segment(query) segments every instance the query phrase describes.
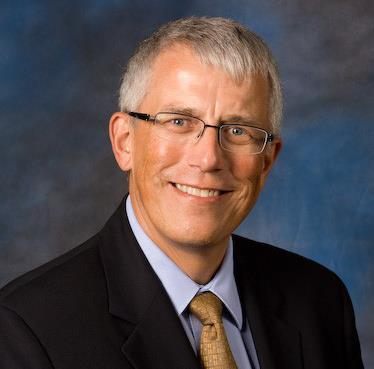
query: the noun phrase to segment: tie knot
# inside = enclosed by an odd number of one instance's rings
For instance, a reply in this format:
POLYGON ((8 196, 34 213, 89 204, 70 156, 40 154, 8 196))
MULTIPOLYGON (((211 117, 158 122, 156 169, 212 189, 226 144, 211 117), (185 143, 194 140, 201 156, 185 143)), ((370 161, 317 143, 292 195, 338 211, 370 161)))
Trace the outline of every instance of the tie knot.
POLYGON ((219 298, 210 292, 205 292, 194 297, 189 304, 189 308, 190 312, 196 316, 200 320, 203 325, 208 325, 222 322, 222 303, 219 298))

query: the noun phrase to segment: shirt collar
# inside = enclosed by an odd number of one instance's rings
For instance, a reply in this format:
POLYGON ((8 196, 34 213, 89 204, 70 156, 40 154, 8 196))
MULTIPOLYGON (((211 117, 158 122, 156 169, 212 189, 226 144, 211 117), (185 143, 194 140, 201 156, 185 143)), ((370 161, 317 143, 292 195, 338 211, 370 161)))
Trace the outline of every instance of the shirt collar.
POLYGON ((194 296, 199 293, 210 291, 219 297, 233 318, 238 328, 241 329, 243 324, 243 319, 241 306, 233 271, 233 249, 232 238, 230 237, 229 244, 222 264, 212 280, 205 285, 200 285, 195 282, 180 269, 147 235, 140 225, 135 215, 132 205, 130 195, 126 200, 126 210, 130 225, 135 236, 142 250, 156 274, 165 288, 178 315, 181 315, 185 310, 194 296))

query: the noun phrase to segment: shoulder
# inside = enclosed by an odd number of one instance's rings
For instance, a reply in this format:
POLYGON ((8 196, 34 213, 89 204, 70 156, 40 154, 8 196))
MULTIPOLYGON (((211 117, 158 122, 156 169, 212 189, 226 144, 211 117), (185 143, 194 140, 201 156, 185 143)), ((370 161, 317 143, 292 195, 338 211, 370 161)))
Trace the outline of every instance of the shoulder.
POLYGON ((342 281, 335 273, 324 266, 308 258, 275 246, 247 239, 241 236, 233 235, 234 253, 235 267, 242 271, 247 270, 249 275, 255 278, 257 283, 262 284, 271 285, 287 294, 287 292, 294 293, 300 293, 304 295, 307 293, 324 294, 329 295, 333 290, 337 295, 346 294, 346 289, 342 281))
POLYGON ((322 265, 310 259, 290 251, 268 244, 248 239, 237 235, 233 235, 234 253, 237 259, 239 259, 243 262, 250 262, 252 265, 253 261, 259 269, 264 270, 273 269, 271 270, 285 272, 288 270, 291 272, 295 272, 298 270, 306 270, 312 273, 320 273, 329 275, 334 273, 322 265))
POLYGON ((98 245, 100 242, 99 236, 95 236, 86 242, 51 261, 25 274, 6 285, 0 291, 0 306, 7 309, 17 312, 21 315, 31 313, 35 315, 41 314, 45 311, 57 310, 63 300, 65 306, 70 301, 73 303, 86 298, 90 295, 94 295, 93 287, 98 280, 102 279, 102 273, 98 245))

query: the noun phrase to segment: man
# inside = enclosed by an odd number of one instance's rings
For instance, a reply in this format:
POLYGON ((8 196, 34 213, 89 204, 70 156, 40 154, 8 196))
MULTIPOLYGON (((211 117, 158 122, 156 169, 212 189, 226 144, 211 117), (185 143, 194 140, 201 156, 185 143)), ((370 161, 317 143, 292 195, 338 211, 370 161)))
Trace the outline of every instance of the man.
POLYGON ((0 302, 0 368, 112 368, 186 368, 239 368, 267 369, 274 368, 363 368, 350 298, 342 282, 331 272, 309 260, 274 247, 231 235, 252 208, 281 147, 279 128, 282 107, 280 86, 275 64, 269 50, 259 37, 233 21, 220 18, 186 18, 167 24, 142 43, 129 62, 121 87, 120 111, 112 116, 109 130, 114 154, 119 167, 129 175, 129 194, 101 232, 79 247, 16 280, 3 289, 0 302))

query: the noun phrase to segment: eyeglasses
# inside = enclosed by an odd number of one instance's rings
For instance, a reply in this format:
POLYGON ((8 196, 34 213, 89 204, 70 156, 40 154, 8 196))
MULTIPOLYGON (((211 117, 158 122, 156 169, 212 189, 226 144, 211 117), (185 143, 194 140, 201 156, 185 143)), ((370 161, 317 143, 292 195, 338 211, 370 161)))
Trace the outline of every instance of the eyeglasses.
POLYGON ((172 141, 180 145, 198 140, 203 134, 207 127, 217 129, 218 137, 218 141, 222 149, 235 153, 245 154, 249 155, 262 153, 265 148, 267 143, 273 141, 274 135, 261 128, 255 127, 242 123, 235 124, 227 123, 221 124, 217 126, 207 124, 202 120, 198 118, 184 114, 169 112, 160 112, 153 116, 147 114, 135 112, 125 112, 130 116, 141 120, 153 122, 156 135, 161 138, 172 141))

